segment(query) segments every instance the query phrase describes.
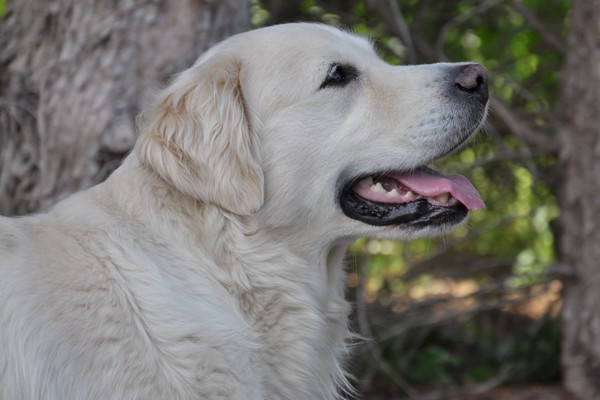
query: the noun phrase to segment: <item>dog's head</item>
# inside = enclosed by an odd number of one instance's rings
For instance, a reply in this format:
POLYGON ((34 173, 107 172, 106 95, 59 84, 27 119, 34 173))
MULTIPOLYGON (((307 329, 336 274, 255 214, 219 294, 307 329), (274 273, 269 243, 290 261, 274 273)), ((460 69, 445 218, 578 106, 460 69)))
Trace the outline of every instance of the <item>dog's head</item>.
POLYGON ((253 216, 259 224, 300 236, 301 232, 333 240, 366 235, 399 239, 440 232, 459 223, 472 210, 484 207, 481 198, 466 179, 460 176, 446 177, 424 166, 460 147, 484 120, 487 108, 487 73, 483 67, 470 63, 391 67, 379 58, 368 41, 330 27, 311 24, 288 24, 257 30, 232 37, 207 52, 188 70, 179 75, 161 96, 137 144, 137 153, 142 162, 186 195, 236 214, 253 216))

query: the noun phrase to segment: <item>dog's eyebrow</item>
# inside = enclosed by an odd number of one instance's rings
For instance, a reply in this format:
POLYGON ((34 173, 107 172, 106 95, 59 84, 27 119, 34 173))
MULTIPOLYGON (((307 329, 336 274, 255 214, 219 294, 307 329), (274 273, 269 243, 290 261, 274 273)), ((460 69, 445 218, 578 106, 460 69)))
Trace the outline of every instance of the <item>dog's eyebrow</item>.
POLYGON ((360 74, 359 70, 354 66, 350 64, 334 62, 330 65, 325 79, 320 86, 319 89, 323 89, 329 87, 344 87, 349 83, 355 80, 360 74))

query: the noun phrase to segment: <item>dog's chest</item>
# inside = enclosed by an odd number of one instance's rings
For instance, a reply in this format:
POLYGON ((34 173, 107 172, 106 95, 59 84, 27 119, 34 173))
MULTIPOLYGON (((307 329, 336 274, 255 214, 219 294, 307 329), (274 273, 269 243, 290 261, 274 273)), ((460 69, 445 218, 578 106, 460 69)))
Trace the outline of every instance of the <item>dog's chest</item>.
POLYGON ((347 338, 346 313, 338 313, 340 307, 346 311, 347 305, 344 299, 336 298, 327 302, 310 295, 311 291, 305 290, 295 291, 289 287, 287 291, 275 290, 268 290, 249 292, 239 297, 239 305, 242 312, 249 320, 253 335, 257 339, 260 350, 257 356, 264 375, 265 389, 268 394, 266 398, 298 399, 333 398, 341 378, 341 355, 346 353, 345 348, 347 338))
MULTIPOLYGON (((166 314, 148 316, 147 326, 152 329, 153 341, 162 347, 157 351, 166 372, 171 369, 184 378, 180 383, 194 393, 200 392, 206 398, 236 399, 238 388, 244 392, 243 399, 333 399, 339 382, 343 380, 343 370, 341 356, 345 354, 347 304, 342 296, 322 289, 316 269, 306 265, 293 266, 295 273, 279 271, 275 262, 262 261, 260 270, 254 265, 213 265, 215 257, 205 257, 205 267, 199 275, 188 269, 189 274, 160 275, 155 279, 162 287, 152 290, 144 290, 143 294, 169 294, 160 298, 161 305, 155 303, 159 298, 147 299, 155 304, 145 310, 169 310, 166 314), (224 398, 219 395, 226 387, 228 393, 224 398), (216 388, 217 392, 205 393, 207 388, 216 388), (152 320, 160 323, 153 327, 152 320)), ((178 265, 188 264, 187 260, 179 260, 178 265)), ((287 271, 292 270, 289 261, 286 265, 287 271)))

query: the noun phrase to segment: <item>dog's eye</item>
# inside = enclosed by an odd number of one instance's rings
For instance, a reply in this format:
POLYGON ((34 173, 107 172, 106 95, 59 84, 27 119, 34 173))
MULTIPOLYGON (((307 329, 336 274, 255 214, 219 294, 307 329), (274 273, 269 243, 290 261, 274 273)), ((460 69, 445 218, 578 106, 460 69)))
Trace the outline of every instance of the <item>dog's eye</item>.
POLYGON ((346 78, 345 73, 345 72, 342 66, 336 65, 335 64, 330 70, 327 77, 326 82, 330 84, 338 84, 344 82, 346 78))
POLYGON ((358 76, 358 73, 355 67, 347 65, 333 64, 330 68, 325 79, 321 85, 320 89, 333 86, 338 86, 336 87, 344 86, 350 82, 358 76))

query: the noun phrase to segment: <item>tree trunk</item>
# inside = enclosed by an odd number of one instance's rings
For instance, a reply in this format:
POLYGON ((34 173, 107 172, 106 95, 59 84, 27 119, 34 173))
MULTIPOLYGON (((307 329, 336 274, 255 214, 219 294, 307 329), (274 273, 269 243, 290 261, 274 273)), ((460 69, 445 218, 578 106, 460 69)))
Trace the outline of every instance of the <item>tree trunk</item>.
POLYGON ((563 344, 563 355, 564 377, 566 386, 583 399, 600 399, 600 1, 574 0, 568 46, 568 53, 563 78, 561 105, 563 125, 561 135, 560 168, 564 176, 560 183, 561 229, 559 240, 559 252, 563 263, 571 267, 575 279, 565 282, 563 320, 564 339, 563 344))
POLYGON ((90 186, 102 180, 116 167, 135 139, 135 119, 153 90, 162 86, 170 76, 190 65, 206 48, 232 34, 249 28, 249 0, 115 0, 111 1, 99 0, 15 0, 8 5, 8 12, 0 27, 0 214, 21 214, 45 208, 70 193, 90 186))

